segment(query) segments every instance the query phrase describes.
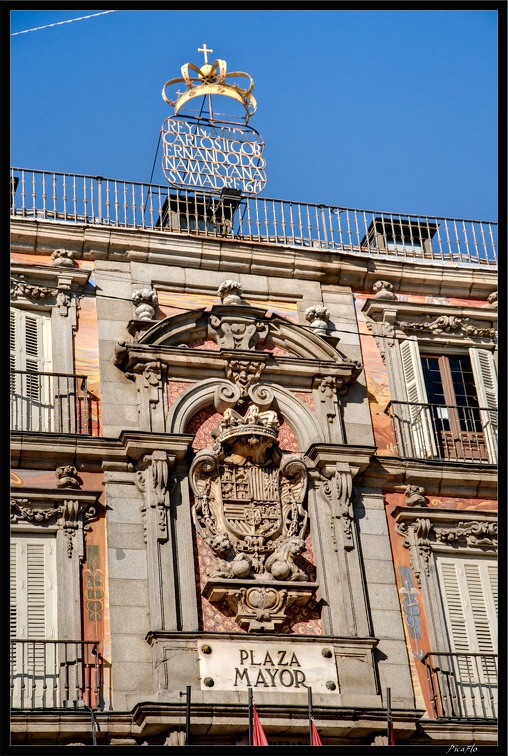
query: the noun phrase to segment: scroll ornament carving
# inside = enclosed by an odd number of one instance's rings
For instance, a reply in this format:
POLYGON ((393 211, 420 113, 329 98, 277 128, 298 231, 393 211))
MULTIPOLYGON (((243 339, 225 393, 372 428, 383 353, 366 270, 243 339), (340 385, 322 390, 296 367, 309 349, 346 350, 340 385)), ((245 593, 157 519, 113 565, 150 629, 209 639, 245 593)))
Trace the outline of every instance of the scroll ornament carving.
POLYGON ((314 330, 317 335, 321 336, 325 336, 327 332, 328 322, 330 319, 330 312, 326 307, 318 305, 308 307, 305 311, 305 318, 310 323, 310 327, 314 330))
POLYGON ((241 283, 231 280, 225 280, 218 288, 217 293, 221 300, 222 304, 233 304, 238 305, 242 304, 242 298, 243 288, 241 283))
POLYGON ((253 350, 257 343, 263 342, 266 338, 269 332, 269 327, 267 322, 250 319, 231 316, 220 316, 210 315, 208 327, 209 335, 214 338, 221 349, 230 349, 253 350))
POLYGON ((83 514, 85 523, 84 527, 86 531, 89 522, 96 517, 95 508, 89 505, 83 504, 76 500, 66 500, 57 507, 52 508, 38 507, 30 507, 30 499, 11 499, 11 522, 15 523, 22 519, 37 524, 48 522, 55 518, 58 527, 63 530, 67 538, 67 555, 71 559, 73 548, 73 538, 79 527, 79 516, 83 514))
MULTIPOLYGON (((237 622, 247 630, 258 628, 272 629, 284 621, 287 609, 291 604, 310 600, 315 586, 307 582, 307 577, 299 563, 299 558, 305 549, 308 515, 305 504, 307 485, 307 469, 300 455, 282 453, 278 446, 279 419, 276 412, 251 401, 242 415, 232 407, 224 409, 223 417, 213 434, 216 440, 213 447, 199 451, 191 467, 190 479, 195 498, 193 517, 198 532, 213 551, 214 560, 208 572, 208 581, 203 592, 214 603, 224 602, 235 610, 237 622), (284 588, 284 583, 289 583, 291 587, 284 588)), ((254 386, 248 392, 255 395, 254 386)))
POLYGON ((457 526, 447 527, 438 527, 434 528, 437 539, 442 542, 450 543, 465 540, 468 546, 484 546, 497 547, 498 529, 497 523, 491 523, 476 521, 471 522, 459 522, 457 526))
POLYGON ((52 262, 51 265, 53 266, 73 268, 77 266, 73 258, 73 254, 71 251, 64 249, 56 249, 51 255, 52 262))
POLYGON ((419 486, 413 485, 408 485, 405 490, 404 494, 406 498, 406 505, 413 507, 428 506, 427 500, 424 495, 425 493, 425 488, 419 486))
POLYGON ((495 338, 497 334, 496 328, 486 328, 475 326, 469 323, 470 319, 451 315, 441 315, 431 321, 399 321, 396 323, 403 331, 410 330, 417 330, 430 331, 437 335, 453 332, 467 336, 476 337, 486 337, 495 338))
POLYGON ((79 489, 81 486, 81 482, 76 467, 69 465, 61 466, 56 469, 55 473, 57 480, 57 488, 68 488, 79 489))
POLYGON ((19 296, 23 296, 29 299, 38 300, 43 300, 57 295, 59 289, 29 284, 21 280, 12 279, 10 291, 11 298, 15 299, 19 296))
POLYGON ((169 539, 168 520, 168 511, 170 507, 170 496, 176 482, 171 474, 166 451, 154 450, 151 455, 144 455, 138 463, 140 467, 136 472, 136 484, 139 490, 144 494, 141 509, 145 544, 148 540, 148 512, 154 513, 157 541, 164 542, 169 539))
POLYGON ((410 564, 415 576, 417 583, 421 588, 421 580, 422 570, 427 577, 430 573, 429 565, 431 552, 430 532, 431 528, 431 520, 424 518, 417 518, 413 523, 409 524, 405 522, 396 524, 396 529, 398 533, 404 537, 403 544, 404 547, 410 549, 410 564))
POLYGON ((156 291, 148 288, 135 290, 132 294, 132 299, 135 306, 135 315, 136 319, 144 321, 153 319, 158 304, 158 300, 156 291))
POLYGON ((352 477, 350 472, 343 472, 337 470, 335 474, 335 483, 337 491, 337 497, 339 508, 339 516, 341 519, 345 540, 344 545, 347 550, 351 550, 354 546, 352 530, 353 512, 353 508, 351 500, 352 490, 352 477))
POLYGON ((396 296, 393 292, 393 284, 387 281, 380 280, 380 281, 375 282, 372 288, 375 293, 374 299, 380 299, 395 300, 396 296))
POLYGON ((396 343, 396 335, 395 331, 396 319, 396 313, 392 311, 386 310, 383 314, 383 321, 379 323, 366 316, 366 324, 367 328, 374 336, 382 359, 384 364, 386 356, 385 347, 393 347, 396 343))
POLYGON ((334 545, 334 550, 338 552, 338 546, 335 531, 335 523, 339 520, 344 536, 344 549, 349 550, 354 549, 354 542, 352 526, 354 515, 352 499, 353 492, 352 485, 352 476, 350 470, 346 469, 342 469, 341 465, 337 464, 335 471, 331 480, 322 478, 320 491, 325 500, 332 505, 331 526, 332 541, 334 545))
POLYGON ((258 382, 262 372, 265 367, 265 363, 260 361, 236 360, 232 359, 227 362, 225 370, 226 374, 226 378, 233 382, 240 388, 241 394, 241 399, 245 400, 248 395, 247 390, 253 384, 258 382))

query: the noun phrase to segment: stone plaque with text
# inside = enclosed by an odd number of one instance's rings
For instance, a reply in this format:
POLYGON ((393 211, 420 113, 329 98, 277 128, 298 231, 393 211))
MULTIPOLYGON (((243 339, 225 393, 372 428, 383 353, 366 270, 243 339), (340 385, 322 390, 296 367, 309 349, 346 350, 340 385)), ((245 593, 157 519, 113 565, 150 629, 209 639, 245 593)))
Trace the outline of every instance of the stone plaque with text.
POLYGON ((298 692, 305 692, 309 686, 317 693, 332 693, 338 689, 336 667, 333 651, 325 644, 310 644, 286 643, 281 639, 280 643, 271 641, 260 643, 245 641, 216 640, 200 645, 198 649, 200 668, 201 690, 214 689, 235 691, 246 690, 249 686, 256 690, 298 692))

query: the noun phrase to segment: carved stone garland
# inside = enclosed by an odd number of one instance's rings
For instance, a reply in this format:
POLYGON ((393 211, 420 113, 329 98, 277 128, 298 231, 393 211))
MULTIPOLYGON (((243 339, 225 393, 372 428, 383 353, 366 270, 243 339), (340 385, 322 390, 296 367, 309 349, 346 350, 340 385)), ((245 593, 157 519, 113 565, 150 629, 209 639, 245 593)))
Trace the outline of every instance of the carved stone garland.
POLYGON ((79 518, 83 518, 85 532, 89 527, 89 523, 97 517, 96 508, 88 502, 70 499, 64 500, 55 507, 41 506, 34 506, 30 498, 16 498, 11 499, 10 505, 11 511, 10 519, 12 524, 17 524, 23 521, 29 522, 35 525, 46 523, 56 520, 56 524, 65 534, 67 538, 67 556, 71 559, 73 551, 73 538, 79 527, 79 518))
POLYGON ((251 400, 242 415, 235 408, 240 393, 236 385, 230 393, 232 400, 224 409, 226 390, 218 390, 216 405, 223 414, 223 418, 213 433, 216 441, 212 448, 203 449, 197 454, 190 471, 190 479, 195 498, 193 517, 198 532, 213 551, 215 558, 202 594, 215 604, 234 610, 236 623, 246 630, 272 630, 285 622, 288 608, 294 604, 304 606, 310 600, 318 585, 307 582, 307 576, 298 563, 298 558, 305 549, 308 516, 305 504, 307 484, 307 468, 299 455, 281 453, 277 441, 279 422, 276 412, 267 408, 273 398, 269 389, 258 384, 246 389, 251 400))

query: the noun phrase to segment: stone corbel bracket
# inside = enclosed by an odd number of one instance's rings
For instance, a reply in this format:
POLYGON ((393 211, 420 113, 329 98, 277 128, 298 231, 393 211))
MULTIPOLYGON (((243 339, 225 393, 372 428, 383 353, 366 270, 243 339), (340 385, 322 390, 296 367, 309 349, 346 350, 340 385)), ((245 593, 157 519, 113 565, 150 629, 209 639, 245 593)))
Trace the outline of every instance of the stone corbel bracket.
POLYGON ((89 528, 89 523, 97 517, 97 508, 100 492, 75 490, 30 489, 11 490, 10 513, 11 525, 14 531, 21 528, 43 526, 45 530, 50 529, 63 531, 67 539, 67 554, 70 559, 73 553, 74 537, 77 531, 81 529, 85 531, 89 528))
POLYGON ((449 343, 464 345, 492 344, 497 339, 497 311, 490 307, 462 307, 450 305, 392 301, 372 298, 367 300, 362 308, 369 329, 377 338, 381 337, 387 340, 388 345, 393 345, 395 339, 404 339, 414 334, 420 334, 420 338, 428 341, 445 340, 449 343))
POLYGON ((61 315, 67 316, 72 299, 82 294, 90 276, 91 271, 72 267, 60 267, 56 265, 49 266, 37 265, 27 265, 13 262, 11 266, 11 299, 20 304, 29 303, 32 307, 35 302, 47 306, 58 306, 61 315))
POLYGON ((167 541, 169 537, 168 528, 168 511, 170 507, 170 497, 176 483, 175 477, 171 472, 175 465, 176 457, 163 450, 155 450, 150 454, 145 454, 138 461, 136 475, 137 488, 144 493, 144 502, 142 506, 142 512, 145 542, 147 542, 150 525, 148 519, 148 511, 153 510, 156 514, 156 540, 162 543, 167 541))
POLYGON ((429 562, 433 552, 456 554, 457 548, 466 549, 468 554, 477 555, 497 550, 498 536, 497 513, 466 510, 437 510, 424 507, 397 507, 392 514, 395 519, 396 532, 403 537, 403 545, 410 551, 410 563, 418 583, 421 587, 422 575, 429 576, 430 572, 429 562))
POLYGON ((336 445, 329 445, 315 444, 308 450, 306 458, 314 463, 310 475, 318 489, 322 498, 330 508, 330 524, 334 549, 338 552, 340 540, 345 550, 352 550, 355 546, 355 541, 353 523, 354 518, 353 503, 353 479, 367 468, 371 456, 374 450, 365 447, 357 448, 357 455, 353 451, 354 447, 340 447, 336 445), (340 539, 337 536, 341 533, 340 539))
POLYGON ((259 630, 271 633, 287 621, 287 610, 292 606, 305 606, 313 597, 318 587, 318 583, 302 582, 295 583, 283 581, 252 581, 252 585, 244 584, 239 586, 238 581, 225 579, 209 579, 203 590, 203 596, 220 609, 231 609, 235 615, 235 620, 241 628, 249 632, 259 630))

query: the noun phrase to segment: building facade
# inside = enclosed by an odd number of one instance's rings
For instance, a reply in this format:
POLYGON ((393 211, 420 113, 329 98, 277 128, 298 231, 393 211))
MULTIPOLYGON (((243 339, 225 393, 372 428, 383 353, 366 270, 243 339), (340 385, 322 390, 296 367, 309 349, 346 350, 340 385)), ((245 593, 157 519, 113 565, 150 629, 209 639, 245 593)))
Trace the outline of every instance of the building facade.
POLYGON ((371 212, 261 198, 242 192, 187 190, 94 177, 13 169, 11 212, 11 459, 11 683, 13 744, 184 745, 247 745, 249 688, 270 744, 308 744, 310 688, 314 720, 324 745, 384 744, 389 694, 395 743, 490 744, 497 743, 497 367, 497 276, 494 223, 371 212))

